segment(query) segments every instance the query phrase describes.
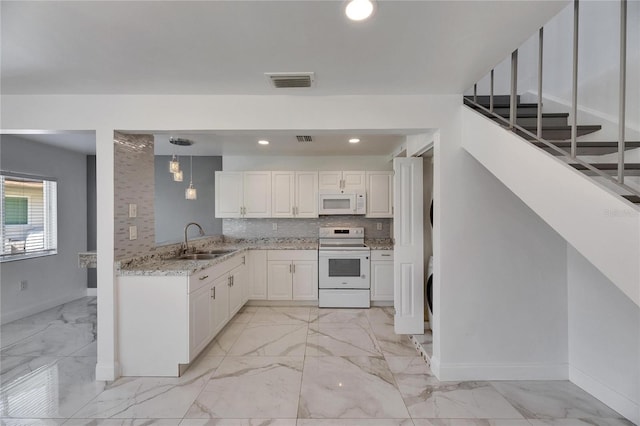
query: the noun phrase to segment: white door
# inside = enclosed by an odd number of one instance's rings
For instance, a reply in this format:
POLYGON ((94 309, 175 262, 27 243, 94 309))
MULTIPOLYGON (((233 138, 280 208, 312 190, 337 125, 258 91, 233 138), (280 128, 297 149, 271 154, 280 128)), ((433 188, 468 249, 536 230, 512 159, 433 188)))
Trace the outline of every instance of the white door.
POLYGON ((206 346, 213 335, 211 311, 212 305, 211 301, 212 291, 212 286, 205 286, 189 295, 189 321, 190 325, 189 330, 189 359, 192 360, 198 352, 206 346))
POLYGON ((272 217, 294 217, 294 202, 295 192, 294 188, 295 184, 295 173, 286 171, 271 171, 272 183, 271 187, 272 195, 272 200, 271 204, 272 212, 272 217))
POLYGON ((295 216, 303 218, 318 218, 318 172, 295 172, 295 216))
POLYGON ((318 174, 319 182, 318 187, 320 191, 329 192, 335 191, 335 193, 340 193, 341 189, 342 175, 342 171, 319 171, 318 174))
POLYGON ((317 269, 318 263, 317 261, 295 261, 293 264, 293 271, 292 296, 293 300, 318 300, 318 273, 317 269))
POLYGON ((244 217, 249 218, 266 218, 271 216, 271 172, 267 171, 249 171, 244 173, 244 189, 243 193, 244 217))
POLYGON ((241 217, 242 213, 241 208, 243 204, 243 172, 223 172, 217 171, 215 174, 215 217, 220 218, 234 218, 241 217))
POLYGON ((392 261, 371 261, 371 301, 393 301, 394 293, 394 266, 392 261))
POLYGON ((268 261, 267 285, 268 293, 268 300, 292 300, 292 262, 283 260, 284 261, 268 261))
POLYGON ((423 246, 423 185, 422 158, 395 158, 393 161, 395 174, 394 179, 394 234, 395 238, 394 253, 394 298, 395 314, 394 329, 397 334, 422 334, 424 330, 424 269, 423 246))
POLYGON ((242 307, 244 300, 243 301, 244 283, 246 275, 245 271, 246 269, 245 265, 241 265, 236 268, 230 273, 229 302, 229 314, 231 317, 242 307))
POLYGON ((267 300, 267 250, 250 250, 250 267, 252 271, 251 275, 252 277, 248 286, 249 288, 249 299, 254 300, 267 300))
POLYGON ((371 172, 366 172, 367 188, 367 210, 366 217, 379 218, 389 218, 393 217, 393 172, 387 171, 375 171, 371 172))
POLYGON ((226 323, 229 317, 229 286, 228 275, 225 274, 214 281, 211 295, 212 305, 211 313, 213 334, 216 334, 226 323))
POLYGON ((343 190, 347 193, 352 193, 357 191, 366 192, 366 181, 365 177, 366 175, 365 171, 342 171, 343 186, 342 184, 343 190))

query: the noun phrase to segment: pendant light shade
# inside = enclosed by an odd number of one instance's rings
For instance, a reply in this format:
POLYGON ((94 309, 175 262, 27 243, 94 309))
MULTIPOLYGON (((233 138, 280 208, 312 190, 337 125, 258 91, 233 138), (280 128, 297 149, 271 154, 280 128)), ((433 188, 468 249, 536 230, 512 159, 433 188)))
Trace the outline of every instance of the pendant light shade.
POLYGON ((185 193, 185 198, 188 200, 196 200, 197 198, 197 192, 196 188, 193 187, 193 165, 192 156, 190 156, 190 183, 188 187, 186 188, 185 193))
POLYGON ((173 173, 173 180, 177 182, 182 182, 183 180, 183 173, 180 169, 178 172, 173 173))
POLYGON ((172 158, 169 163, 169 170, 170 172, 176 174, 174 173, 180 172, 180 167, 178 159, 177 161, 177 156, 174 154, 172 157, 172 158))

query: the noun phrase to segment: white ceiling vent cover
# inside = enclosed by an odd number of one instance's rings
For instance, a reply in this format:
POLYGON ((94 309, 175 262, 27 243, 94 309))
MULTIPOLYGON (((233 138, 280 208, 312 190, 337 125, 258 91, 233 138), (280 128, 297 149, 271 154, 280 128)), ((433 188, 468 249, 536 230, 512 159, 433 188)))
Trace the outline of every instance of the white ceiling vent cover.
POLYGON ((269 80, 274 88, 307 88, 311 87, 314 81, 314 72, 298 72, 296 73, 265 73, 265 75, 269 80))
POLYGON ((303 135, 299 135, 297 136, 296 137, 298 142, 311 142, 313 141, 312 136, 303 135))

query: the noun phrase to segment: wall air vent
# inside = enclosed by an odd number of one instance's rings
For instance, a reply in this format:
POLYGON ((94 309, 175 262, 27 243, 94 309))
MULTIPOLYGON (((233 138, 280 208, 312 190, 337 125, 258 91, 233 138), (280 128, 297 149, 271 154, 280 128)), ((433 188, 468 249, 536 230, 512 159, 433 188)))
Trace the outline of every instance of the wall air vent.
POLYGON ((265 75, 269 80, 274 88, 310 88, 314 81, 314 72, 300 72, 298 73, 265 73, 265 75))
POLYGON ((297 136, 296 137, 298 142, 311 142, 313 141, 312 136, 303 136, 299 135, 297 136))

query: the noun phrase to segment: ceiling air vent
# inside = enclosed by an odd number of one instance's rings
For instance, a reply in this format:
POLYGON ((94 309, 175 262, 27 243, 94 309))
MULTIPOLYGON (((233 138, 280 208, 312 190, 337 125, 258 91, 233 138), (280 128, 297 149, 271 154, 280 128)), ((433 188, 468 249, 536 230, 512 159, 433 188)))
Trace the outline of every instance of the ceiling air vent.
POLYGON ((314 80, 314 72, 301 72, 299 73, 265 73, 265 75, 269 80, 274 88, 310 88, 314 80))
POLYGON ((303 136, 297 135, 299 136, 296 136, 298 142, 311 142, 313 141, 312 136, 303 136))

